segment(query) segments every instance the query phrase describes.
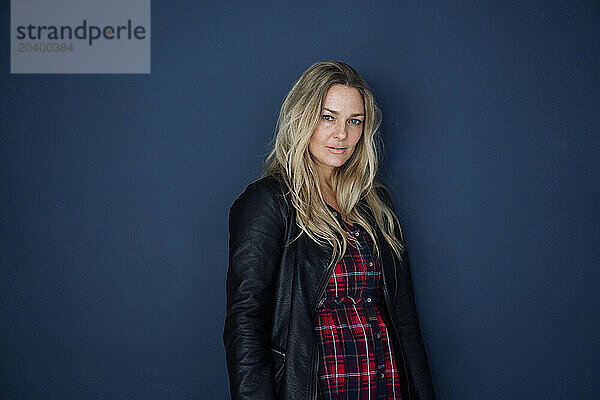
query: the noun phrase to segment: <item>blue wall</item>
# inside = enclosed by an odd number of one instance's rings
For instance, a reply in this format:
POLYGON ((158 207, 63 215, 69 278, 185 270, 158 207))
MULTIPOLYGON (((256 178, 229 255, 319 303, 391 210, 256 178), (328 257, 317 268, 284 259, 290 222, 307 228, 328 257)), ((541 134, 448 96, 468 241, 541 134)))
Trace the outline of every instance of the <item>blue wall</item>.
POLYGON ((258 176, 284 95, 295 80, 312 62, 336 58, 352 64, 370 84, 384 113, 383 136, 387 148, 381 177, 389 183, 403 224, 411 257, 418 308, 439 399, 600 399, 600 299, 599 129, 600 125, 600 5, 594 1, 465 2, 275 2, 258 5, 235 1, 226 6, 192 1, 152 2, 152 73, 148 75, 9 75, 9 1, 0 4, 0 130, 0 399, 223 399, 230 395, 221 336, 224 318, 228 210, 234 198, 258 176))

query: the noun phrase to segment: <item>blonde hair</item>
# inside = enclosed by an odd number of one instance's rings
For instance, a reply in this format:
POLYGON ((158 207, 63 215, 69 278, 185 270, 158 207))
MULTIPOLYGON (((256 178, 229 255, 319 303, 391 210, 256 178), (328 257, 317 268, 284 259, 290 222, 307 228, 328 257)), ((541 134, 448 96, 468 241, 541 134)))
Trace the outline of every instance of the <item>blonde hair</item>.
POLYGON ((296 222, 303 232, 320 244, 328 243, 334 250, 329 266, 338 262, 346 251, 349 238, 323 199, 316 168, 309 152, 309 142, 321 116, 324 100, 329 89, 336 84, 342 84, 357 89, 362 96, 365 116, 363 131, 352 155, 345 164, 335 169, 332 175, 331 183, 340 211, 350 219, 359 223, 367 232, 374 243, 375 254, 378 259, 380 252, 373 227, 368 222, 364 211, 359 206, 359 200, 364 199, 384 237, 398 257, 402 260, 403 244, 396 238, 395 223, 401 239, 402 232, 396 215, 377 194, 376 189, 384 186, 374 181, 377 172, 380 141, 378 130, 381 123, 381 113, 368 86, 356 71, 350 65, 337 61, 322 61, 311 66, 298 78, 285 98, 281 107, 272 148, 264 163, 263 175, 280 174, 284 179, 297 215, 296 222))

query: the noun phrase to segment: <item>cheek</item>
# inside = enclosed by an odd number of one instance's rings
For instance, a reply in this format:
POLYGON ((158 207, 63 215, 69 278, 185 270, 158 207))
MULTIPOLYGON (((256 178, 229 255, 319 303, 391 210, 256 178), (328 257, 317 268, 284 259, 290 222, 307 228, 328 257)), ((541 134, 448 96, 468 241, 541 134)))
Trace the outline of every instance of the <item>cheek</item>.
POLYGON ((318 135, 316 131, 311 135, 311 136, 308 147, 309 148, 309 152, 314 155, 315 151, 318 151, 319 141, 318 135))
POLYGON ((356 145, 360 140, 362 136, 362 128, 361 130, 357 132, 353 138, 353 146, 357 146, 356 145))
POLYGON ((313 133, 311 136, 310 143, 309 141, 309 146, 316 147, 321 145, 324 143, 327 136, 325 132, 321 129, 317 128, 313 133))

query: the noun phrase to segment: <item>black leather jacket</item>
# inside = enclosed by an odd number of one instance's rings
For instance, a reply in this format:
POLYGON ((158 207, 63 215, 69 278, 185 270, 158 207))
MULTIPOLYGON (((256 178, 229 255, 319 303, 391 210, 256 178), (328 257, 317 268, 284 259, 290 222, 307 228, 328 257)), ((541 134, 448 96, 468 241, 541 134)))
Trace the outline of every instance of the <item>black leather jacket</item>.
MULTIPOLYGON (((232 399, 279 399, 312 400, 317 398, 318 349, 312 323, 318 302, 324 293, 333 269, 326 270, 333 248, 321 246, 304 234, 297 240, 286 246, 299 232, 289 199, 285 195, 285 186, 280 177, 271 175, 251 183, 232 205, 229 216, 229 266, 227 276, 227 310, 223 335, 232 399)), ((377 234, 382 256, 383 288, 387 309, 383 310, 391 321, 395 339, 403 400, 434 400, 435 396, 414 302, 412 281, 406 252, 401 263, 396 257, 375 224, 377 234)), ((384 188, 377 193, 393 209, 389 195, 384 188)))

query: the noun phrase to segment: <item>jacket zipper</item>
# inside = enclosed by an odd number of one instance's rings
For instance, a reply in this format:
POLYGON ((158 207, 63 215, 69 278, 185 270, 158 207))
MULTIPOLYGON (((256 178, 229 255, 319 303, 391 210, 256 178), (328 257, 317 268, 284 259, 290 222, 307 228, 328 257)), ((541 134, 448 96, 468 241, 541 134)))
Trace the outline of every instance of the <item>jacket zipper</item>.
MULTIPOLYGON (((335 264, 330 266, 327 274, 327 279, 325 279, 321 282, 321 286, 318 291, 319 295, 316 297, 315 302, 312 308, 312 317, 314 318, 318 305, 326 289, 327 285, 333 274, 335 268, 335 264)), ((319 357, 318 353, 318 349, 316 349, 317 355, 314 355, 315 351, 313 350, 313 354, 312 373, 311 375, 314 379, 314 383, 311 387, 311 392, 313 390, 314 396, 309 396, 316 400, 317 398, 318 370, 318 361, 319 357)), ((314 329, 313 330, 313 349, 314 349, 316 345, 314 329)))
POLYGON ((282 352, 275 349, 271 347, 271 350, 276 353, 280 355, 285 359, 285 353, 282 352))
MULTIPOLYGON (((381 267, 382 273, 383 287, 385 302, 386 307, 393 327, 398 341, 398 347, 400 347, 400 351, 405 374, 406 378, 408 398, 407 400, 411 400, 410 388, 410 384, 408 375, 408 371, 406 366, 404 352, 402 346, 402 340, 400 339, 399 332, 395 323, 394 315, 391 313, 389 303, 390 305, 389 298, 383 265, 381 267)), ((395 259, 392 255, 392 259, 394 264, 394 271, 396 271, 395 259)))

